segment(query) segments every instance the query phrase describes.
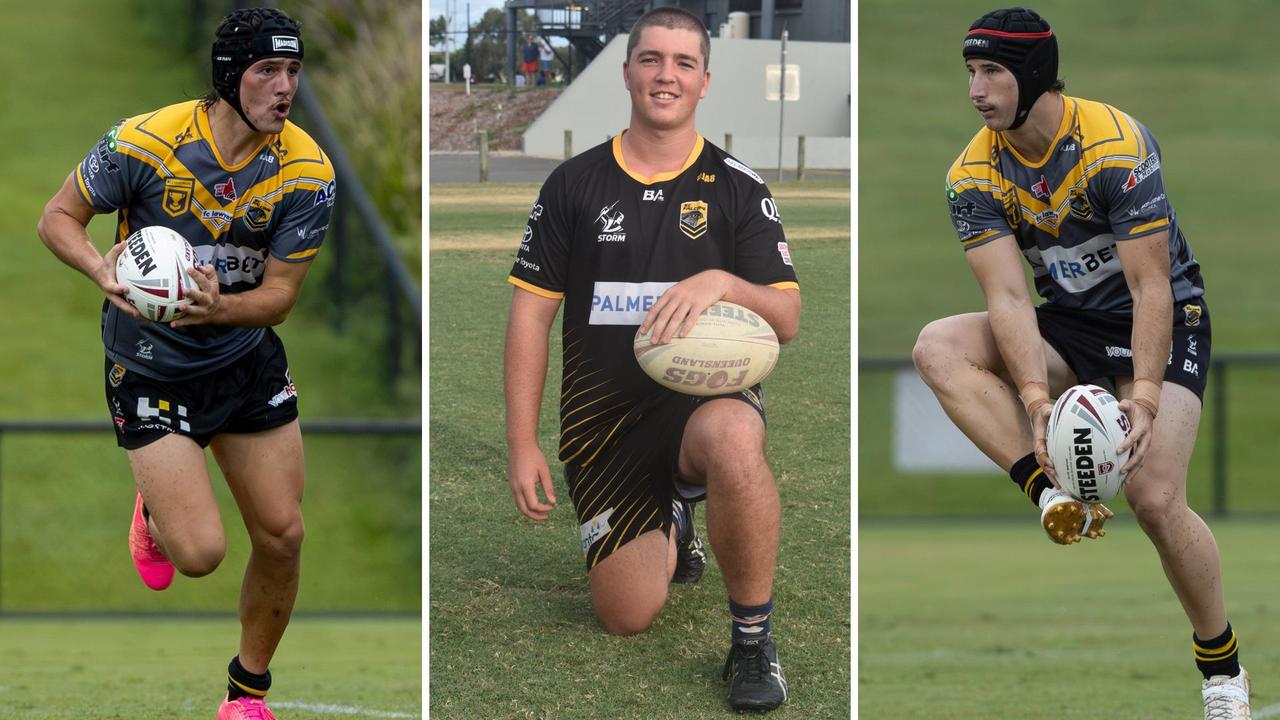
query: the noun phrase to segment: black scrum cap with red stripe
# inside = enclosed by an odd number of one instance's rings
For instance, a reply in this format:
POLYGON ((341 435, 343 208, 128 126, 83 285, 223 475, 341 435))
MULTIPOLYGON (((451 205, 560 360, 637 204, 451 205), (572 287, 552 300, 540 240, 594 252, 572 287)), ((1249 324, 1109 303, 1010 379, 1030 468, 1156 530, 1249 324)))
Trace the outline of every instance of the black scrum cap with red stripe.
POLYGON ((1048 23, 1032 10, 1016 7, 996 10, 984 15, 972 24, 964 42, 963 55, 965 59, 990 59, 1006 67, 1018 79, 1019 99, 1016 115, 1009 129, 1016 129, 1024 123, 1032 106, 1040 96, 1051 88, 1057 78, 1058 62, 1058 51, 1056 39, 1048 23))

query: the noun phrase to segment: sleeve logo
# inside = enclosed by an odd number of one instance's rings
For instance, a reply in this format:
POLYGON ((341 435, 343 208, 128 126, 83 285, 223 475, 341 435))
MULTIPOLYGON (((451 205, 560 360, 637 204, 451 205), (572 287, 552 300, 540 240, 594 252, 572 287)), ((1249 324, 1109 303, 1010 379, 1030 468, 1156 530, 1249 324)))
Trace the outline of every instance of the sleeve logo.
POLYGON ((1143 161, 1132 169, 1126 181, 1123 186, 1123 192, 1127 193, 1147 178, 1159 171, 1160 166, 1158 154, 1152 153, 1143 161))

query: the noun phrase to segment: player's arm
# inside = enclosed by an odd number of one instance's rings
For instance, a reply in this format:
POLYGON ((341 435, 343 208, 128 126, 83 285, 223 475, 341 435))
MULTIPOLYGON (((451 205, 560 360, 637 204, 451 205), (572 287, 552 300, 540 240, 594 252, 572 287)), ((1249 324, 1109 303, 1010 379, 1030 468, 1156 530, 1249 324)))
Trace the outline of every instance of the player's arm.
POLYGON ((245 327, 268 327, 283 323, 296 302, 305 277, 311 265, 312 261, 288 262, 269 256, 260 285, 246 292, 227 295, 221 294, 216 273, 211 265, 205 264, 187 271, 199 288, 191 291, 192 304, 184 317, 169 323, 173 327, 206 324, 245 327))
POLYGON ((641 330, 646 333, 653 327, 656 344, 668 343, 674 335, 685 336, 691 331, 700 313, 714 303, 723 300, 747 307, 765 319, 774 330, 781 344, 788 342, 798 333, 801 304, 799 290, 783 289, 751 283, 726 271, 712 269, 693 275, 664 292, 649 311, 641 325, 641 330))
POLYGON ((124 247, 122 243, 115 243, 105 256, 97 252, 87 231, 87 226, 97 212, 86 202, 76 186, 76 171, 73 170, 57 193, 47 203, 37 224, 37 233, 45 245, 65 264, 79 271, 95 283, 118 309, 135 318, 141 319, 141 314, 123 298, 128 289, 117 282, 115 271, 116 260, 124 247))
POLYGON ((548 463, 537 442, 539 416, 548 363, 549 333, 561 302, 560 298, 549 298, 515 287, 508 319, 504 360, 504 380, 506 407, 506 426, 509 454, 508 479, 515 502, 521 513, 535 520, 546 520, 556 501, 548 463), (536 493, 540 485, 547 500, 542 502, 536 493))
POLYGON ((1117 242, 1117 253, 1133 302, 1133 321, 1131 342, 1134 370, 1133 398, 1121 401, 1121 409, 1130 418, 1131 430, 1119 450, 1132 449, 1130 457, 1122 471, 1126 478, 1140 469, 1150 442, 1150 430, 1158 410, 1160 396, 1172 335, 1172 293, 1169 279, 1170 275, 1168 230, 1146 236, 1117 242))
POLYGON ((1021 256, 1012 235, 1005 235, 970 249, 964 254, 984 293, 988 311, 988 321, 1007 370, 1027 411, 1031 424, 1037 461, 1053 477, 1052 465, 1048 458, 1046 440, 1047 424, 1052 408, 1049 398, 1047 365, 1034 308, 1027 285, 1021 256))

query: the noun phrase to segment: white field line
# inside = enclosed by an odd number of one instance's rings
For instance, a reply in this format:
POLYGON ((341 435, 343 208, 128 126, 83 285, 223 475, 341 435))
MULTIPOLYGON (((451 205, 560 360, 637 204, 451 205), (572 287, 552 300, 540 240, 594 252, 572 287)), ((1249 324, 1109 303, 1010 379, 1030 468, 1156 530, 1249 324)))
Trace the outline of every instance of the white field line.
POLYGON ((1253 711, 1252 715, 1255 720, 1262 720, 1266 718, 1280 717, 1280 704, 1275 704, 1253 711))
POLYGON ((417 714, 389 711, 382 711, 359 707, 287 701, 272 703, 271 708, 297 709, 320 713, 375 718, 422 718, 421 714, 417 714))

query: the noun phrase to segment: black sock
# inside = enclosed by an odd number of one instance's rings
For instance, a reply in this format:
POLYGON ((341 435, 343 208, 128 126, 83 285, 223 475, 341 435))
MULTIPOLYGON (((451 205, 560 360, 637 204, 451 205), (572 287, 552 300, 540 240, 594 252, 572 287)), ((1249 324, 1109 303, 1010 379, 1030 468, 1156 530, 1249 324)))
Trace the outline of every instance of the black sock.
POLYGON ((1038 507, 1041 494, 1044 490, 1051 488, 1052 484, 1036 460, 1034 453, 1030 453, 1014 463, 1009 473, 1012 480, 1034 505, 1038 507))
POLYGON ((237 654, 230 663, 228 667, 228 691, 227 700, 233 700, 248 696, 261 698, 265 696, 271 687, 271 674, 269 670, 262 674, 255 674, 248 671, 242 666, 237 654))
POLYGON ((1238 652, 1239 643, 1229 622, 1224 632, 1215 638, 1208 640, 1202 640, 1193 633, 1193 651, 1196 663, 1206 680, 1216 675, 1238 676, 1240 672, 1238 652))

